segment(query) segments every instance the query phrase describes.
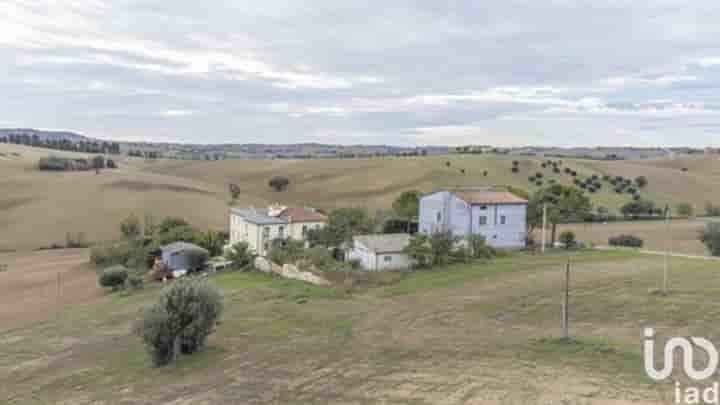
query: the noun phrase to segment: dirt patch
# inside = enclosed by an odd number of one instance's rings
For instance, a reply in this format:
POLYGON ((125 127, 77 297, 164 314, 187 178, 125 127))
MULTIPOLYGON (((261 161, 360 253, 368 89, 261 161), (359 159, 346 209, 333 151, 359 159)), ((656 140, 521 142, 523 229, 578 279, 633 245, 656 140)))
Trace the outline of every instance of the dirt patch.
POLYGON ((33 201, 33 199, 29 198, 15 198, 13 199, 6 200, 4 201, 0 201, 0 210, 9 210, 14 208, 23 206, 33 201))
POLYGON ((159 191, 168 191, 184 193, 194 193, 208 195, 212 195, 216 193, 198 188, 187 186, 163 183, 154 183, 129 180, 119 180, 103 186, 103 188, 110 188, 123 189, 140 192, 159 191))
POLYGON ((7 270, 0 274, 0 330, 12 329, 50 318, 61 308, 67 305, 90 302, 101 298, 103 293, 97 284, 97 275, 88 263, 88 251, 84 249, 71 249, 21 253, 12 253, 0 254, 0 263, 7 265, 7 270))

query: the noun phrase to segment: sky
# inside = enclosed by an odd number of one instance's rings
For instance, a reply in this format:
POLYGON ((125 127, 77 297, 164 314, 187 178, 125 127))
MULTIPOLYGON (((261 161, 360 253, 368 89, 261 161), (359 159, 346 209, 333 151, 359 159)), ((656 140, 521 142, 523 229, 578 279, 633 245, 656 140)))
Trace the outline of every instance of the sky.
POLYGON ((139 141, 205 143, 286 143, 315 142, 341 144, 450 145, 469 144, 571 146, 629 145, 640 146, 720 146, 720 3, 715 0, 673 1, 555 1, 533 0, 472 1, 204 0, 1 0, 0 13, 0 126, 72 130, 97 138, 139 141))

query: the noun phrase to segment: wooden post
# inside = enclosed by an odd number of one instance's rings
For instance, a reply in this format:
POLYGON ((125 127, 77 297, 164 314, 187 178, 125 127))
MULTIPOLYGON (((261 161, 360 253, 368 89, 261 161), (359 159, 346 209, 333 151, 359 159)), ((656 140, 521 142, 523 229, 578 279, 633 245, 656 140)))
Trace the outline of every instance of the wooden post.
POLYGON ((541 252, 545 254, 546 244, 546 237, 547 215, 547 204, 543 204, 542 226, 541 248, 541 252))
MULTIPOLYGON (((669 239, 666 239, 666 242, 664 258, 663 286, 662 288, 663 294, 668 294, 668 269, 669 265, 668 261, 669 251, 669 239)), ((669 215, 669 211, 670 213, 669 207, 666 206, 665 212, 666 212, 665 218, 666 226, 666 237, 670 238, 669 227, 670 221, 669 215)))
POLYGON ((569 295, 570 273, 570 259, 568 256, 565 272, 565 289, 562 300, 562 323, 561 321, 562 332, 561 336, 563 340, 569 339, 569 295))

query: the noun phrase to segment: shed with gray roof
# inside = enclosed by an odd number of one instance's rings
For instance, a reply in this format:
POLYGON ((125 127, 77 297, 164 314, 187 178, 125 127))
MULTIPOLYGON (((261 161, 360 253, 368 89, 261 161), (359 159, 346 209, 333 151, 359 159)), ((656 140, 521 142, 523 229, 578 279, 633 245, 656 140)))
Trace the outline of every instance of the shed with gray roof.
POLYGON ((358 235, 353 238, 353 245, 348 251, 346 257, 350 260, 357 260, 362 268, 369 270, 380 270, 407 269, 412 266, 412 260, 403 250, 409 244, 410 238, 409 234, 402 233, 400 234, 386 234, 358 235))

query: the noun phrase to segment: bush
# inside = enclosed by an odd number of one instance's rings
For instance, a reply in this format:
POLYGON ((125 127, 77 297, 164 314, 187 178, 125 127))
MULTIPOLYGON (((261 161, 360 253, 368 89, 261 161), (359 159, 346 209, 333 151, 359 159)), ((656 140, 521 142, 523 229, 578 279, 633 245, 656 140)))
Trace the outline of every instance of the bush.
POLYGON ((707 202, 705 208, 705 215, 708 216, 713 217, 720 216, 720 206, 714 204, 710 202, 707 202))
POLYGON ((620 236, 611 237, 609 240, 609 244, 612 246, 619 246, 626 247, 641 248, 645 242, 642 239, 632 235, 618 235, 620 236))
POLYGON ((247 242, 239 242, 225 251, 224 257, 228 260, 232 262, 234 267, 238 269, 251 269, 254 265, 255 259, 257 255, 251 249, 247 242))
POLYGON ((486 240, 484 236, 479 234, 470 234, 467 238, 468 243, 472 257, 477 258, 489 259, 493 257, 494 253, 492 248, 486 244, 486 240))
POLYGON ((682 203, 678 203, 675 210, 677 214, 681 216, 690 217, 693 215, 694 211, 693 206, 688 203, 684 202, 682 203))
POLYGON ((286 190, 290 183, 290 181, 287 177, 281 176, 275 176, 271 178, 269 182, 269 186, 273 189, 278 192, 286 190))
POLYGON ((575 247, 577 243, 575 233, 571 231, 564 231, 559 235, 559 239, 566 249, 569 249, 575 247))
POLYGON ((143 341, 150 351, 153 363, 157 366, 165 365, 174 359, 180 354, 191 354, 197 352, 204 344, 207 338, 213 331, 223 309, 222 296, 218 289, 204 280, 190 279, 182 279, 174 282, 163 290, 157 303, 144 311, 141 318, 135 325, 135 332, 143 341))
POLYGON ((712 256, 720 256, 720 223, 716 222, 712 222, 707 224, 701 235, 700 239, 706 246, 710 252, 712 256))
POLYGON ((115 265, 125 265, 132 254, 132 250, 129 244, 124 243, 120 244, 112 243, 102 244, 93 246, 90 259, 92 263, 99 267, 107 267, 115 265))
POLYGON ((128 278, 128 273, 127 269, 123 266, 115 266, 106 269, 101 272, 99 279, 99 284, 103 287, 110 288, 114 291, 122 289, 125 283, 128 278))

